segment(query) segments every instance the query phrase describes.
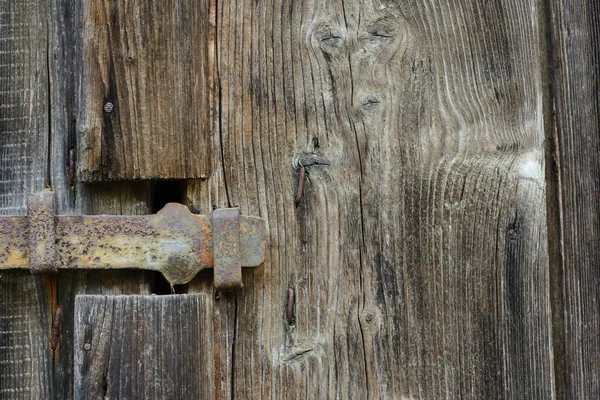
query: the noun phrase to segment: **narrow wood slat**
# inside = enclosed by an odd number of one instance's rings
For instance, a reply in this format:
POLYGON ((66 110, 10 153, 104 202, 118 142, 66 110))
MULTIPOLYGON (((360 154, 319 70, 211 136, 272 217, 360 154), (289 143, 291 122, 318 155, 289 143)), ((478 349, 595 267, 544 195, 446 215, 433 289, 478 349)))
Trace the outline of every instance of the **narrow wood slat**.
POLYGON ((600 178, 600 107, 598 69, 600 54, 600 3, 594 0, 551 0, 549 4, 551 37, 550 48, 551 55, 552 123, 551 130, 556 136, 556 164, 558 175, 561 259, 551 265, 555 283, 553 296, 555 309, 553 315, 556 328, 554 341, 556 370, 559 395, 569 399, 589 399, 600 398, 600 178))
POLYGON ((110 296, 82 295, 76 297, 75 312, 75 338, 74 342, 75 356, 74 399, 104 398, 175 399, 193 399, 214 398, 214 360, 212 314, 212 298, 206 295, 136 296, 110 296))
POLYGON ((78 135, 78 175, 81 181, 136 179, 176 179, 209 177, 212 168, 209 124, 207 60, 207 27, 208 21, 206 1, 182 0, 119 2, 108 0, 78 0, 77 24, 78 89, 77 131, 78 135))
MULTIPOLYGON (((28 0, 0 0, 0 215, 25 215, 27 196, 41 190, 47 182, 49 121, 47 53, 48 7, 46 1, 28 0)), ((5 271, 0 274, 0 399, 50 399, 53 392, 50 341, 50 330, 52 314, 51 293, 47 279, 21 271, 5 271)))

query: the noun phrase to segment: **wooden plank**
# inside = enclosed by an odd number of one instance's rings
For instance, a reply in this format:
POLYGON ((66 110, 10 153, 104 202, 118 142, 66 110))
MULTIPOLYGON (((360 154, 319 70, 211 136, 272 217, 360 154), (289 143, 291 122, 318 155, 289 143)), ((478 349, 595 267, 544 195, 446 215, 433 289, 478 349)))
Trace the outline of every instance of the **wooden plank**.
POLYGON ((600 314, 597 307, 600 302, 600 269, 600 231, 599 227, 600 199, 600 136, 598 62, 600 47, 600 5, 594 0, 568 1, 550 0, 551 59, 552 130, 556 140, 556 167, 558 174, 558 202, 560 210, 560 245, 561 259, 553 264, 552 275, 555 279, 553 298, 555 309, 553 323, 557 326, 554 342, 558 392, 565 398, 600 398, 600 314))
POLYGON ((540 2, 503 0, 493 2, 451 1, 402 1, 402 6, 376 1, 266 1, 258 3, 226 0, 216 6, 215 98, 219 100, 215 124, 215 164, 211 204, 240 206, 243 213, 267 218, 270 234, 270 250, 265 267, 244 272, 244 290, 230 300, 233 323, 232 364, 217 366, 222 377, 233 367, 230 388, 232 398, 550 398, 554 397, 550 327, 550 306, 544 170, 540 2), (308 172, 300 207, 294 207, 300 159, 308 172), (330 165, 309 165, 313 152, 327 158, 330 165), (286 310, 290 287, 294 292, 290 319, 286 310))
POLYGON ((43 277, 33 276, 27 271, 6 271, 1 274, 0 279, 0 399, 7 399, 49 398, 52 391, 52 353, 50 349, 50 328, 52 321, 52 307, 49 288, 43 277))
MULTIPOLYGON (((47 26, 47 4, 42 1, 0 0, 0 215, 25 215, 27 196, 42 189, 47 181, 49 123, 48 119, 47 26)), ((0 276, 0 399, 50 398, 52 391, 50 332, 52 317, 51 281, 22 271, 5 271, 0 276)))
POLYGON ((47 8, 42 1, 15 1, 3 0, 0 4, 0 23, 3 27, 0 31, 0 138, 0 206, 3 214, 25 214, 27 195, 43 188, 47 182, 48 136, 49 129, 48 110, 47 36, 47 8))
POLYGON ((79 60, 78 77, 78 174, 81 181, 133 179, 175 179, 208 177, 212 171, 209 121, 206 35, 208 19, 206 1, 178 0, 139 2, 116 2, 108 0, 82 1, 78 3, 77 56, 79 60))
POLYGON ((50 142, 50 160, 49 160, 51 183, 54 190, 58 214, 80 214, 82 210, 77 208, 76 199, 80 197, 79 188, 76 184, 76 137, 75 130, 76 126, 75 91, 75 23, 74 19, 75 9, 75 2, 64 0, 53 0, 49 2, 51 23, 49 34, 50 45, 49 47, 50 57, 48 65, 50 84, 50 124, 51 129, 50 142))
POLYGON ((75 314, 75 364, 74 389, 75 399, 101 398, 115 398, 165 399, 186 398, 193 399, 214 398, 214 383, 212 323, 212 300, 210 296, 201 295, 149 296, 85 296, 76 297, 75 314))

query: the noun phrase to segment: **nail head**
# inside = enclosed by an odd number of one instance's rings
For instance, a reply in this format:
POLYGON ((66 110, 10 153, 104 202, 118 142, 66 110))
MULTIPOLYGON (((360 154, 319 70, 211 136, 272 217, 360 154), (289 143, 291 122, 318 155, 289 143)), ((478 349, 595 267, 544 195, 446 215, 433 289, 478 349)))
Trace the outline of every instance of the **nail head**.
POLYGON ((112 112, 114 108, 114 104, 111 102, 109 101, 104 104, 104 110, 106 113, 110 113, 112 112))

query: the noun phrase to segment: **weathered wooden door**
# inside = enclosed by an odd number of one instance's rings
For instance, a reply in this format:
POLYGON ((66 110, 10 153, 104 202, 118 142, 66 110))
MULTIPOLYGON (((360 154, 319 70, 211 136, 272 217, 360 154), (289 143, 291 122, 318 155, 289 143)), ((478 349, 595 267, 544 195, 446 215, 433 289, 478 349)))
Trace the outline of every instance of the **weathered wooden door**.
POLYGON ((244 289, 226 294, 214 291, 211 273, 202 271, 190 284, 171 289, 159 274, 146 271, 62 271, 52 276, 36 276, 20 271, 0 270, 0 399, 143 398, 336 398, 377 399, 600 398, 599 283, 600 146, 598 108, 599 5, 593 0, 331 0, 124 0, 0 0, 0 212, 4 215, 23 215, 27 196, 51 185, 57 195, 59 214, 150 214, 172 201, 186 204, 194 213, 210 213, 213 208, 239 206, 243 214, 267 220, 269 240, 265 265, 243 272, 244 289))

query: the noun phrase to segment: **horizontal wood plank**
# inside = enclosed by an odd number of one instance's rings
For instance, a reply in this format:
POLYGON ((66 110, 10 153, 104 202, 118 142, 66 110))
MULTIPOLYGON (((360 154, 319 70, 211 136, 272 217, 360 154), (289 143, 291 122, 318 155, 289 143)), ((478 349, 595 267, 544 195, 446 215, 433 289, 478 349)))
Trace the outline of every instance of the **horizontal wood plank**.
POLYGON ((206 1, 180 0, 126 2, 107 0, 78 1, 77 17, 78 97, 77 127, 78 143, 78 176, 81 181, 136 179, 175 179, 209 177, 212 168, 209 125, 207 53, 207 33, 208 14, 206 1))
POLYGON ((75 358, 74 399, 105 398, 115 399, 126 398, 153 399, 203 399, 214 398, 214 359, 212 317, 212 300, 210 296, 200 295, 148 296, 110 296, 82 295, 76 297, 75 312, 75 335, 74 346, 75 358))

